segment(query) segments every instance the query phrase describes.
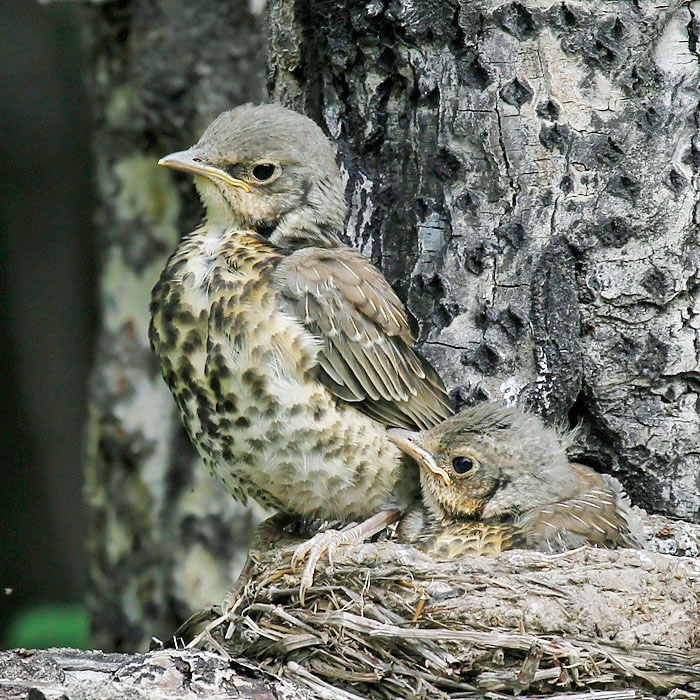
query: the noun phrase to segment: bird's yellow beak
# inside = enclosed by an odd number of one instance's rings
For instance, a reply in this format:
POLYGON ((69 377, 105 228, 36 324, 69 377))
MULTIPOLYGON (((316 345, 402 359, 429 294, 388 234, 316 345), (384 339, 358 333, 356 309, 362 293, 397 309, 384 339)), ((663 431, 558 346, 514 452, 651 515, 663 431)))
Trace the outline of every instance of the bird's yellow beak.
POLYGON ((420 444, 419 433, 401 429, 396 429, 392 428, 387 431, 388 439, 399 447, 402 451, 410 456, 418 462, 420 466, 424 467, 434 474, 441 477, 447 487, 451 486, 451 480, 447 472, 436 463, 433 455, 420 444))
POLYGON ((246 192, 251 192, 251 187, 245 182, 233 177, 223 170, 207 164, 198 152, 195 147, 185 151, 177 152, 165 156, 158 161, 158 165, 213 179, 219 180, 229 185, 242 189, 246 192))

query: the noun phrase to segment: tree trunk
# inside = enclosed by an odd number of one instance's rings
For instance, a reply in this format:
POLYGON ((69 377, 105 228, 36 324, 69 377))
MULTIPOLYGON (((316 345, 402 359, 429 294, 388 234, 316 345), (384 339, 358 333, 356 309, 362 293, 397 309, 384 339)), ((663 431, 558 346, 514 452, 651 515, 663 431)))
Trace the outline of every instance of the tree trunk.
POLYGON ((264 97, 264 22, 254 2, 214 0, 193 3, 188 0, 123 0, 83 8, 92 66, 90 85, 95 109, 99 243, 102 257, 100 282, 101 324, 91 386, 86 450, 87 494, 89 505, 90 601, 95 645, 105 649, 131 650, 147 648, 151 635, 168 635, 196 608, 220 600, 233 579, 233 570, 243 564, 254 521, 251 511, 240 506, 205 471, 183 432, 173 401, 147 343, 150 291, 181 234, 194 230, 202 213, 189 177, 176 178, 155 164, 159 157, 192 144, 209 121, 221 111, 248 100, 259 101, 264 97))
POLYGON ((621 478, 634 502, 648 509, 699 521, 700 517, 699 315, 697 198, 700 139, 698 135, 700 2, 658 4, 613 0, 603 3, 480 0, 473 2, 354 0, 274 0, 271 9, 271 95, 317 119, 335 140, 347 178, 348 232, 353 244, 377 262, 418 321, 423 350, 462 403, 472 403, 491 396, 519 401, 548 419, 582 425, 575 458, 621 478))
MULTIPOLYGON (((611 0, 597 7, 580 2, 399 0, 273 0, 270 9, 270 96, 317 119, 335 141, 347 181, 350 241, 379 264, 418 322, 422 348, 462 404, 497 396, 520 401, 549 420, 582 425, 575 458, 620 477, 635 503, 649 509, 700 521, 700 417, 698 413, 698 249, 696 212, 700 142, 697 135, 699 2, 659 5, 611 0)), ((190 182, 155 167, 157 157, 191 144, 215 114, 245 100, 261 100, 263 56, 259 3, 122 0, 86 8, 93 67, 91 82, 98 122, 96 147, 103 272, 100 287, 103 316, 91 393, 87 459, 93 618, 97 644, 106 648, 142 649, 152 634, 166 634, 194 608, 216 602, 232 579, 231 567, 242 560, 251 527, 251 517, 211 480, 192 453, 146 340, 148 293, 179 235, 194 228, 202 212, 190 182)))

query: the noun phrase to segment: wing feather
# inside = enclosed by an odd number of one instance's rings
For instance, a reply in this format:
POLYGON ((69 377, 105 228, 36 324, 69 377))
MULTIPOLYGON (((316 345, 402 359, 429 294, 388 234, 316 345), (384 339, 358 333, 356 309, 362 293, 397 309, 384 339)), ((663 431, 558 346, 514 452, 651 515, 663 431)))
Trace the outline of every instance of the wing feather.
POLYGON ((413 347, 415 342, 402 304, 379 271, 359 253, 348 247, 332 249, 306 248, 294 252, 280 263, 275 273, 275 282, 286 309, 321 341, 318 358, 318 377, 338 398, 352 403, 369 415, 389 426, 421 429, 433 426, 454 413, 439 375, 413 347))

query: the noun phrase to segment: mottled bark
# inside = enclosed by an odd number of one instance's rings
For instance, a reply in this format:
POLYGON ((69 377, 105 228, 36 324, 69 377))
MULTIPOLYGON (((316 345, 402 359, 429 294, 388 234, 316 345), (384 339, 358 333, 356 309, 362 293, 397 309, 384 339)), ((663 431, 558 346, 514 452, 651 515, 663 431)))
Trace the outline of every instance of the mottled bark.
POLYGON ((194 608, 220 600, 244 559, 255 516, 239 505, 207 474, 185 436, 172 399, 147 343, 149 292, 179 238, 199 224, 201 209, 189 178, 176 176, 155 164, 160 156, 190 145, 216 113, 242 102, 263 99, 265 55, 264 20, 254 2, 217 0, 193 3, 186 0, 124 0, 83 8, 91 60, 90 86, 94 101, 101 260, 100 292, 101 318, 95 368, 92 375, 87 436, 87 497, 89 504, 90 601, 95 645, 105 649, 145 650, 152 635, 168 635, 194 608))
POLYGON ((271 95, 317 119, 335 140, 347 179, 350 240, 379 264, 419 322, 422 347, 460 401, 473 402, 489 397, 515 398, 550 420, 582 425, 575 458, 620 477, 635 503, 652 510, 700 521, 699 313, 697 204, 700 139, 698 135, 700 3, 526 1, 346 0, 274 0, 271 7, 271 95))
POLYGON ((68 649, 0 652, 0 697, 10 700, 44 700, 49 697, 70 700, 228 700, 232 698, 245 698, 249 700, 312 700, 312 696, 292 681, 274 677, 246 664, 233 662, 211 653, 192 651, 165 651, 132 655, 68 649))

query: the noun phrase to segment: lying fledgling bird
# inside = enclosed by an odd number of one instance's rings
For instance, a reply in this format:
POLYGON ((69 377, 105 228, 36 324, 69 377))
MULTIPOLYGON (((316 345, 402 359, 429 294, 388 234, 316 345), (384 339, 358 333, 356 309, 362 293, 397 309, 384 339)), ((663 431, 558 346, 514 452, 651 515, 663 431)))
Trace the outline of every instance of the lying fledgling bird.
POLYGON ((608 548, 642 546, 633 517, 618 491, 602 476, 586 466, 568 462, 566 447, 571 444, 573 433, 549 429, 539 418, 518 408, 487 402, 465 410, 430 429, 416 432, 399 429, 390 429, 388 438, 419 463, 424 503, 408 513, 399 526, 399 538, 437 556, 452 558, 466 554, 497 554, 507 549, 526 548, 552 553, 565 551, 586 544, 608 548))

